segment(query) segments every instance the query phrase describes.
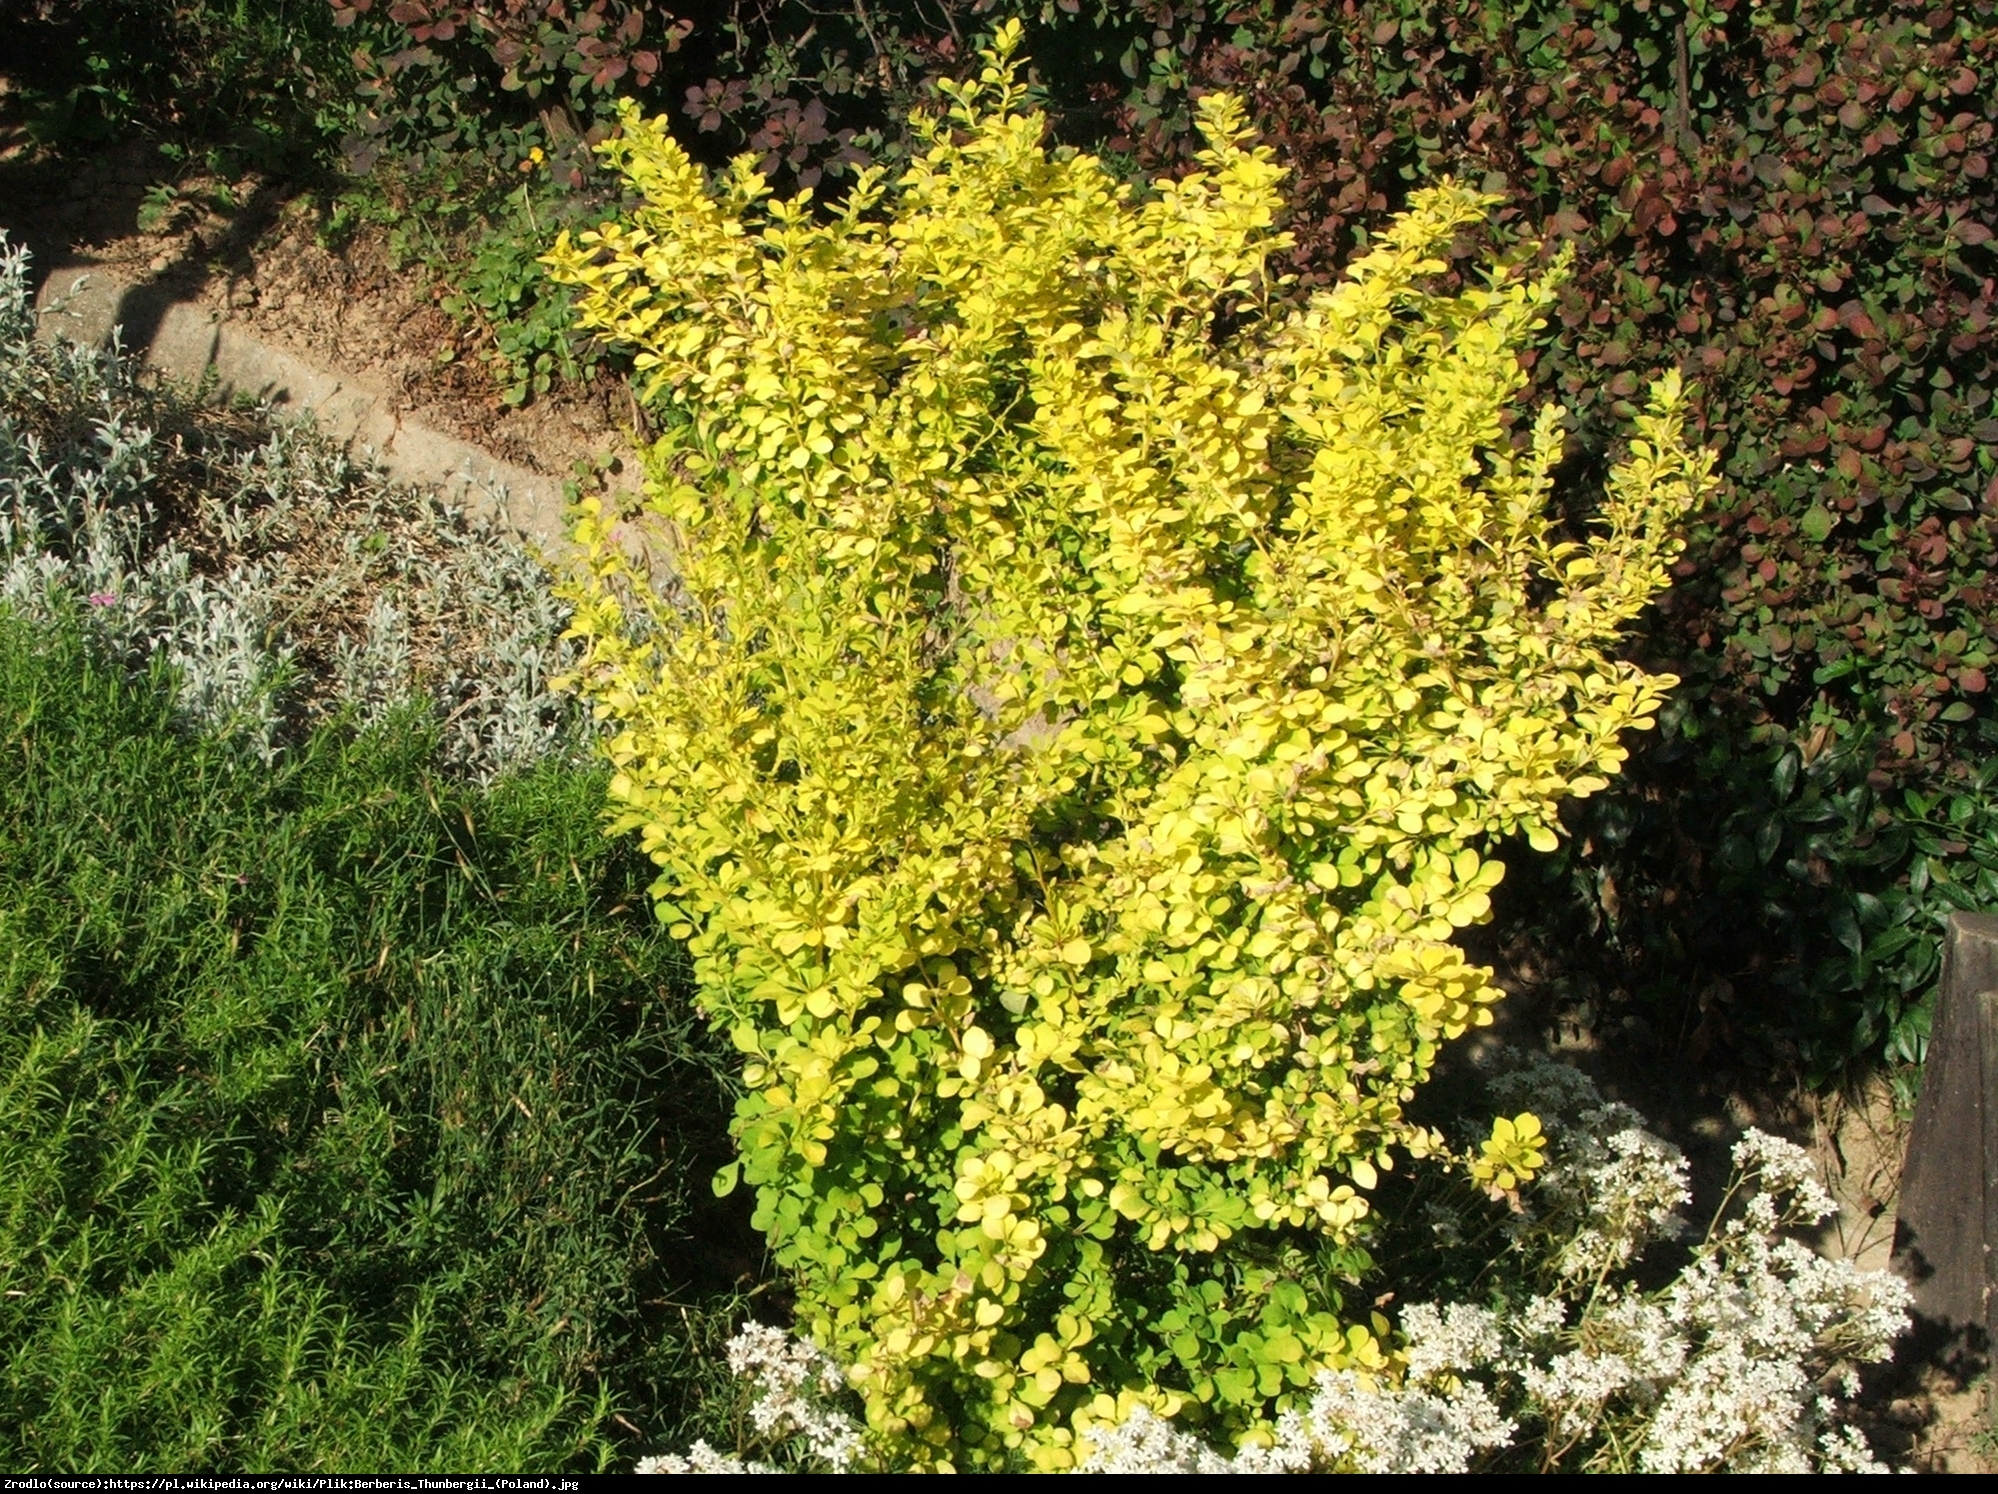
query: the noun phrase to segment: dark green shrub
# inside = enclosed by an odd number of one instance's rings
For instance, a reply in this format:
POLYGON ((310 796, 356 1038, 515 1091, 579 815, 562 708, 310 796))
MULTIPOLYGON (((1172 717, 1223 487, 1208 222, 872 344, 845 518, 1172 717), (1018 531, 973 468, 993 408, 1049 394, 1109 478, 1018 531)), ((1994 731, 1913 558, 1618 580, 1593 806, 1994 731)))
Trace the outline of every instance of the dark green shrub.
POLYGON ((1993 726, 1986 685, 1998 622, 1990 573, 1998 554, 1992 140, 1998 109, 1998 6, 1874 0, 1368 0, 1212 10, 1140 0, 1160 31, 1145 95, 1120 102, 1121 144, 1157 170, 1185 158, 1184 98, 1205 86, 1241 90, 1292 176, 1295 267, 1305 285, 1324 281, 1416 183, 1448 170, 1510 195, 1502 239, 1543 234, 1578 251, 1556 336, 1534 364, 1537 385, 1575 411, 1569 492, 1580 520, 1642 369, 1676 363, 1698 382, 1701 431, 1724 455, 1726 489, 1678 567, 1681 580, 1641 646, 1647 663, 1686 675, 1679 705, 1626 784, 1574 817, 1575 845, 1550 872, 1573 896, 1550 906, 1547 882, 1511 890, 1585 992, 1648 989, 1647 1019, 1663 1042, 1705 1045, 1749 1034, 1795 1043, 1821 1073, 1860 1055, 1920 1056, 1945 886, 1978 887, 1969 834, 1927 830, 1936 804, 1978 804, 1993 726))
POLYGON ((23 96, 30 133, 46 145, 86 147, 139 130, 170 138, 217 140, 231 136, 262 165, 298 167, 339 131, 354 84, 351 69, 329 13, 303 0, 63 0, 6 0, 0 7, 0 58, 23 96))
MULTIPOLYGON (((594 372, 602 355, 596 345, 568 336, 569 296, 549 283, 535 256, 557 227, 584 227, 618 206, 619 185, 599 170, 591 149, 614 128, 617 100, 628 97, 683 123, 687 146, 709 165, 748 149, 778 184, 837 194, 858 167, 906 152, 904 120, 935 78, 963 66, 979 33, 1004 15, 1037 8, 1008 0, 933 0, 929 3, 685 7, 635 0, 326 0, 326 12, 353 42, 358 91, 343 149, 350 172, 375 175, 372 210, 403 236, 424 239, 418 251, 448 288, 444 305, 488 345, 510 403, 594 372)), ((1090 42, 1095 31, 1069 23, 1057 30, 1090 42)), ((1059 22, 1069 18, 1053 4, 1038 8, 1059 22)))
MULTIPOLYGON (((559 154, 558 172, 576 189, 596 174, 588 149, 612 127, 620 97, 687 121, 712 165, 743 148, 758 151, 762 170, 787 185, 809 186, 906 149, 903 121, 930 81, 962 66, 982 33, 1004 17, 1033 15, 1100 61, 1109 33, 1134 31, 1134 20, 1098 0, 1093 24, 1071 21, 1079 2, 1022 4, 1017 0, 854 0, 824 8, 786 0, 774 5, 685 5, 629 0, 326 0, 340 26, 357 28, 363 94, 371 105, 352 144, 358 160, 371 163, 382 150, 447 141, 480 145, 517 127, 521 152, 535 145, 559 154)), ((1058 47, 1043 47, 1058 72, 1073 68, 1058 47)))

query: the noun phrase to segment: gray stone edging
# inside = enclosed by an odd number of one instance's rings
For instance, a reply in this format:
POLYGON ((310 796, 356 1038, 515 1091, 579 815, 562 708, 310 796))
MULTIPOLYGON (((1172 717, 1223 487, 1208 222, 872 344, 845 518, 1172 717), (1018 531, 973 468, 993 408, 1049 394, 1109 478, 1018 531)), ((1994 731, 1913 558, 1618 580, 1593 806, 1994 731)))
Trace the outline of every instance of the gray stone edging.
POLYGON ((373 457, 398 481, 436 490, 442 498, 471 512, 500 518, 551 557, 567 552, 562 483, 499 459, 479 447, 395 415, 386 392, 342 373, 321 371, 287 352, 268 346, 217 311, 173 298, 162 289, 129 285, 101 269, 58 268, 48 277, 36 300, 40 334, 103 347, 119 328, 122 345, 151 370, 193 384, 213 369, 219 392, 267 399, 282 413, 311 416, 319 428, 357 457, 373 457))

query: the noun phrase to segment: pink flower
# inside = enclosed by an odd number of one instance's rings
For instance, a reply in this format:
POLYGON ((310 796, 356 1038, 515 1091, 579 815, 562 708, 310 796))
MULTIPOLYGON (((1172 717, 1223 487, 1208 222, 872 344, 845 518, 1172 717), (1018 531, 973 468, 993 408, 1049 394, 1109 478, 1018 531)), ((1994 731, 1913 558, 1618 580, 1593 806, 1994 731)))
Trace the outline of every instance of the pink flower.
POLYGON ((94 607, 103 607, 115 604, 118 599, 115 593, 107 592, 98 592, 91 594, 88 598, 89 604, 94 607))

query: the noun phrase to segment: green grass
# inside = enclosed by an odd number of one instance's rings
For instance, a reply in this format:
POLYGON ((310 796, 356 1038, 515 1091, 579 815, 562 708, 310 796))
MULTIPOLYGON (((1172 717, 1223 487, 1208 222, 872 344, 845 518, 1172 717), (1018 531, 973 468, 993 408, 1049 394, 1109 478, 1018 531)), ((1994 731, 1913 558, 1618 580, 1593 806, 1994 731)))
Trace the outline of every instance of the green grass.
POLYGON ((163 671, 135 682, 91 657, 73 623, 47 634, 0 612, 0 1466, 11 1472, 553 1472, 628 1468, 637 1451, 685 1444, 721 1412, 715 1351, 740 1304, 729 1284, 759 1267, 752 1238, 710 1198, 706 1177, 726 1155, 727 1060, 691 1014, 682 955, 649 917, 644 859, 600 834, 601 774, 544 768, 478 792, 435 773, 435 730, 411 714, 357 736, 336 722, 272 766, 173 727, 163 671))

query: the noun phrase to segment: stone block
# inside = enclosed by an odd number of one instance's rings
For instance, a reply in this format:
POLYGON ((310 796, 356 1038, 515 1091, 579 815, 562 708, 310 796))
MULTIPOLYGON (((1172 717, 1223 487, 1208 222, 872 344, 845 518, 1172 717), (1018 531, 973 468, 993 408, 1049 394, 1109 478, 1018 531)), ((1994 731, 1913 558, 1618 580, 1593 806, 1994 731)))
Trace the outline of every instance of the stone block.
POLYGON ((1992 1248, 1998 1237, 1998 1187, 1992 1172, 1998 1157, 1998 916, 1958 912, 1951 917, 1920 1095, 1904 1166, 1896 1221, 1895 1266, 1910 1282, 1931 1350, 1970 1367, 1969 1361, 1988 1358, 1998 1294, 1998 1262, 1992 1248))

